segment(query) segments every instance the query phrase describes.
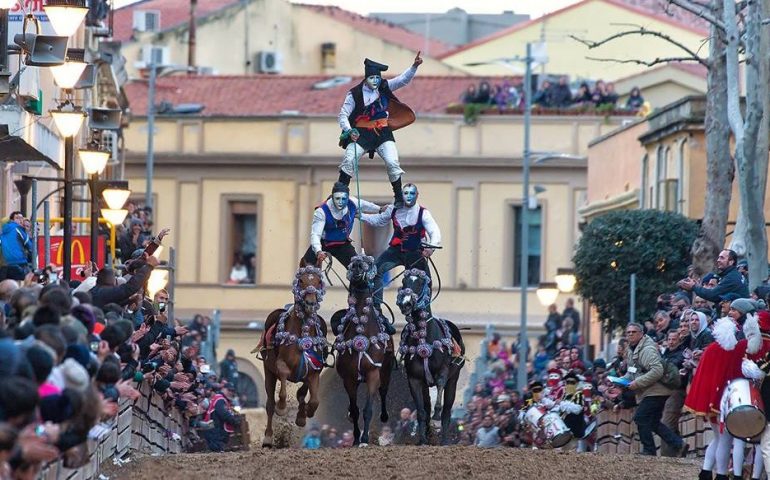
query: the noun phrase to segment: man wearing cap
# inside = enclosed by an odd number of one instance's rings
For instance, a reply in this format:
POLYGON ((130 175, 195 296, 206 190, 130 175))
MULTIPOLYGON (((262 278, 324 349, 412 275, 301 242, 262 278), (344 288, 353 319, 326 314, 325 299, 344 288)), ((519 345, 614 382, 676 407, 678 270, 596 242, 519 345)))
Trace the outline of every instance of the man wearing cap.
POLYGON ((564 394, 559 403, 559 410, 563 416, 565 424, 570 430, 577 440, 577 452, 584 452, 586 448, 584 437, 586 429, 586 424, 584 412, 584 403, 583 391, 578 389, 579 377, 574 371, 570 371, 563 377, 564 385, 564 394))
POLYGON ((732 250, 726 249, 721 251, 717 259, 716 263, 719 274, 719 279, 717 285, 712 288, 697 285, 695 280, 688 278, 678 282, 678 286, 684 290, 691 291, 696 295, 709 301, 716 302, 720 300, 720 296, 730 293, 734 293, 743 298, 750 297, 746 280, 736 267, 738 261, 737 254, 732 250))
POLYGON ((209 402, 209 406, 204 416, 203 422, 213 421, 213 428, 203 431, 202 434, 207 443, 210 450, 216 452, 222 452, 227 444, 230 436, 235 431, 235 427, 240 425, 241 418, 233 413, 231 402, 235 395, 235 388, 231 385, 225 385, 220 392, 214 395, 209 402))
POLYGON ((307 265, 315 265, 320 258, 321 262, 331 255, 347 268, 353 256, 357 254, 350 238, 355 218, 359 217, 368 224, 368 220, 358 214, 359 203, 363 213, 369 214, 381 212, 380 206, 365 200, 350 196, 349 188, 345 183, 335 182, 330 197, 315 209, 311 229, 310 240, 311 244, 300 263, 307 265))
POLYGON ((394 194, 394 203, 398 205, 402 202, 401 189, 401 177, 404 172, 400 167, 398 155, 392 130, 409 124, 414 118, 413 112, 396 98, 392 92, 405 86, 412 80, 423 60, 418 52, 411 67, 395 78, 383 81, 381 74, 389 68, 385 65, 365 58, 365 78, 347 93, 338 117, 339 124, 342 130, 340 145, 345 151, 339 170, 339 182, 349 185, 360 157, 367 152, 372 156, 375 151, 384 160, 394 194), (405 118, 397 118, 396 112, 405 118))

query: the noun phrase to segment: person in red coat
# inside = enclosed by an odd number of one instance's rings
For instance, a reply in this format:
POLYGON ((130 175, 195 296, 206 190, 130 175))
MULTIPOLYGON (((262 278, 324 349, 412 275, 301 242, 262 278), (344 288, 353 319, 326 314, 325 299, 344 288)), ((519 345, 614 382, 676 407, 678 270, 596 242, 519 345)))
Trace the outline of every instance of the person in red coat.
POLYGON ((732 437, 718 422, 722 394, 729 381, 743 377, 742 366, 745 355, 757 353, 761 346, 761 338, 756 318, 753 314, 748 313, 743 328, 746 338, 739 340, 736 335, 738 331, 736 322, 731 317, 723 317, 714 323, 713 335, 716 341, 709 345, 703 352, 684 403, 685 409, 708 420, 714 434, 714 438, 707 448, 699 479, 712 478, 712 470, 716 464, 716 479, 726 479, 727 475, 732 437))

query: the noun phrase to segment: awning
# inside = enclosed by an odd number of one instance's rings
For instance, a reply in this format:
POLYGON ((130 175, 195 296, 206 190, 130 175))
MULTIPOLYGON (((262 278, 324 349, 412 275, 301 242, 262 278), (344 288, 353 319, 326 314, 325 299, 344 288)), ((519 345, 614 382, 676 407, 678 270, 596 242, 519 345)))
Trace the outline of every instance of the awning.
POLYGON ((22 139, 21 137, 10 135, 8 125, 0 125, 0 161, 7 162, 44 162, 58 170, 62 169, 57 162, 42 153, 22 139))

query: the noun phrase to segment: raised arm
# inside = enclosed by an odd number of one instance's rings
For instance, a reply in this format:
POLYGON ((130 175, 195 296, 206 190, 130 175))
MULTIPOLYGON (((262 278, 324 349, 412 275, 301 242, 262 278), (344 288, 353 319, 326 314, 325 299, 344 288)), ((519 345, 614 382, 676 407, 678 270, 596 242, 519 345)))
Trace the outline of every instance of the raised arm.
POLYGON ((405 71, 401 74, 394 78, 387 81, 391 91, 394 91, 405 86, 410 83, 417 71, 417 68, 422 64, 423 60, 420 55, 419 50, 412 65, 405 71))
POLYGON ((359 202, 360 202, 362 213, 371 214, 376 214, 380 213, 380 206, 366 200, 351 196, 350 199, 358 208, 359 202))
POLYGON ((391 215, 393 210, 393 206, 389 205, 387 209, 381 213, 375 214, 362 214, 360 218, 363 222, 369 225, 376 227, 382 227, 386 226, 390 223, 391 219, 391 215))

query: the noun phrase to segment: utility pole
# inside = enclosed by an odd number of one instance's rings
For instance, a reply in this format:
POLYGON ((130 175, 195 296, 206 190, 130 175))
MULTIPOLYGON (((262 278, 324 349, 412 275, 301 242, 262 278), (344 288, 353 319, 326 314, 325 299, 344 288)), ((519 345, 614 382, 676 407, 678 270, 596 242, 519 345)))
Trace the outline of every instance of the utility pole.
POLYGON ((531 104, 531 75, 532 59, 531 44, 527 43, 526 48, 524 91, 525 100, 524 123, 524 144, 522 168, 523 184, 522 202, 520 219, 521 225, 520 240, 521 244, 520 271, 520 285, 521 297, 520 301, 521 311, 519 338, 517 388, 521 393, 527 385, 527 352, 529 344, 527 330, 527 305, 529 258, 528 231, 529 187, 531 104))
POLYGON ((149 66, 150 70, 147 113, 147 126, 148 130, 147 147, 146 177, 145 206, 154 211, 153 206, 153 183, 154 161, 154 138, 155 108, 155 95, 157 71, 157 66, 153 57, 149 66))

